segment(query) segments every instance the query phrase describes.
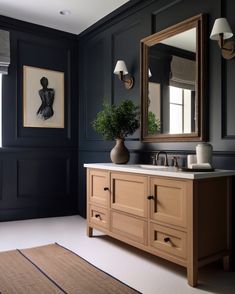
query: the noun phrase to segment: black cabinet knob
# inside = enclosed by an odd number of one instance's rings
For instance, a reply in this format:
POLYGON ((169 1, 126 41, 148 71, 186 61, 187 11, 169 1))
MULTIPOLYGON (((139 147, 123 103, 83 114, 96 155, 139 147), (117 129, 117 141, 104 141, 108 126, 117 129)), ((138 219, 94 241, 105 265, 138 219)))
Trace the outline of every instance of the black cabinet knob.
POLYGON ((164 242, 169 242, 170 240, 170 238, 169 237, 165 237, 164 240, 164 242))
POLYGON ((154 196, 151 195, 146 198, 149 200, 155 199, 154 198, 154 196))
POLYGON ((108 187, 104 187, 104 191, 106 191, 110 189, 108 187))
POLYGON ((101 218, 100 214, 95 214, 95 218, 97 218, 101 219, 101 218))

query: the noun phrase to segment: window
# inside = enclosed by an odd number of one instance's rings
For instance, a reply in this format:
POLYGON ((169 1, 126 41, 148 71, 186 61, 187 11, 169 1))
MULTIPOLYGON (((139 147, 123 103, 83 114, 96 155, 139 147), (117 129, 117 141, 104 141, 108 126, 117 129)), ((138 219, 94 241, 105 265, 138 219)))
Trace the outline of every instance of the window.
POLYGON ((170 133, 172 134, 185 133, 190 133, 193 131, 192 114, 192 103, 193 91, 186 89, 170 86, 170 133))

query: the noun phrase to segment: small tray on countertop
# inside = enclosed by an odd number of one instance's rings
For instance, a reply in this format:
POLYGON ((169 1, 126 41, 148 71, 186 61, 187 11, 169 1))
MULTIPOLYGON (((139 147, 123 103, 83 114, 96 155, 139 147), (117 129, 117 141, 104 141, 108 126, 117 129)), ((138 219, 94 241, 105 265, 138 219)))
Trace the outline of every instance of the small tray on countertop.
POLYGON ((202 169, 203 168, 199 169, 200 168, 196 169, 184 167, 180 168, 179 167, 179 171, 190 172, 211 172, 215 171, 214 168, 202 169))

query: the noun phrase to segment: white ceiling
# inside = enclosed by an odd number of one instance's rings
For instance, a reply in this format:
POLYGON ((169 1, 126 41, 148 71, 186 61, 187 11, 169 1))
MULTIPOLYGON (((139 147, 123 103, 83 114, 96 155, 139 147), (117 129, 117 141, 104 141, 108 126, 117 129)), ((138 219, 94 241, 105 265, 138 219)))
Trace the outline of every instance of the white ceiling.
POLYGON ((102 18, 127 2, 129 0, 36 0, 0 0, 0 15, 2 15, 29 22, 76 34, 80 33, 102 18), (70 10, 72 14, 63 16, 59 12, 62 10, 70 10))

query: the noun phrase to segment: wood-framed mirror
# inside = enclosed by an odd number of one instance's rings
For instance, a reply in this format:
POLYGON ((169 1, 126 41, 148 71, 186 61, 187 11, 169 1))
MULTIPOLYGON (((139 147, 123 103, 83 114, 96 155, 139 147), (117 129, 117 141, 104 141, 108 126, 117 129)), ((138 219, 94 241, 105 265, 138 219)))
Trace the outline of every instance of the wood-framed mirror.
POLYGON ((205 31, 206 31, 206 14, 200 14, 179 23, 147 37, 141 40, 141 140, 149 142, 180 141, 203 141, 207 139, 206 112, 207 104, 206 100, 207 72, 206 60, 207 42, 205 31))

